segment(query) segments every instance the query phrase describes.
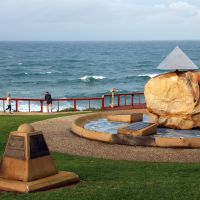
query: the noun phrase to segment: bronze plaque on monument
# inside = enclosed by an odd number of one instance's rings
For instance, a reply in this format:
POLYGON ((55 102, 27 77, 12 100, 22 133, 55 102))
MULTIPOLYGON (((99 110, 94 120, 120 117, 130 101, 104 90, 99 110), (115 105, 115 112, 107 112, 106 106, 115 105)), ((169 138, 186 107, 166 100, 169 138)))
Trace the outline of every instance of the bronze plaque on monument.
POLYGON ((8 144, 7 144, 5 152, 5 156, 14 158, 22 160, 25 160, 25 148, 24 137, 21 136, 17 136, 11 135, 9 138, 8 144))
POLYGON ((47 145, 42 134, 36 134, 38 135, 34 135, 30 136, 30 159, 32 159, 48 155, 50 155, 47 145))
POLYGON ((153 123, 141 122, 138 122, 134 123, 128 126, 123 128, 123 129, 132 130, 136 130, 134 131, 140 130, 146 128, 151 125, 153 125, 153 123))
POLYGON ((157 128, 156 124, 152 123, 142 122, 138 122, 134 123, 126 127, 119 128, 118 131, 117 129, 118 134, 128 134, 136 136, 145 136, 155 134, 157 132, 157 128))

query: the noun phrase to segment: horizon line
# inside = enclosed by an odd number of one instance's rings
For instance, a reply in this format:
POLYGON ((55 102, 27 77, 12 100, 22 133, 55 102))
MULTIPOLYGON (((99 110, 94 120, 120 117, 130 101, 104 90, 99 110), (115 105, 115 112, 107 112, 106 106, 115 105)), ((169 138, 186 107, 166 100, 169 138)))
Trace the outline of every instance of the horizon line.
POLYGON ((200 41, 200 39, 147 39, 141 40, 143 39, 135 40, 129 40, 123 39, 125 40, 0 40, 0 42, 152 42, 156 41, 159 42, 160 40, 160 42, 181 41, 200 41))

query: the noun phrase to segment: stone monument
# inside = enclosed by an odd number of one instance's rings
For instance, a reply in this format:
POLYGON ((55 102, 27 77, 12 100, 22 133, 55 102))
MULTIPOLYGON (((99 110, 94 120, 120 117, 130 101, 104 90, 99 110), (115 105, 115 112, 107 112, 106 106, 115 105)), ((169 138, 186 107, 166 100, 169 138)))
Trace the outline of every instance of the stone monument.
POLYGON ((158 69, 173 70, 173 72, 164 73, 157 76, 151 79, 146 83, 145 87, 144 92, 147 108, 152 117, 152 122, 156 123, 160 126, 165 127, 180 129, 191 129, 195 127, 200 127, 200 89, 199 85, 200 77, 200 72, 193 71, 198 68, 186 55, 179 47, 176 47, 166 58, 158 67, 158 69))
POLYGON ((0 190, 8 191, 12 191, 25 193, 37 191, 75 183, 79 181, 79 176, 71 172, 57 171, 55 164, 51 156, 43 135, 41 131, 35 131, 31 125, 27 124, 22 124, 24 125, 19 126, 18 130, 10 133, 3 157, 0 163, 0 190))

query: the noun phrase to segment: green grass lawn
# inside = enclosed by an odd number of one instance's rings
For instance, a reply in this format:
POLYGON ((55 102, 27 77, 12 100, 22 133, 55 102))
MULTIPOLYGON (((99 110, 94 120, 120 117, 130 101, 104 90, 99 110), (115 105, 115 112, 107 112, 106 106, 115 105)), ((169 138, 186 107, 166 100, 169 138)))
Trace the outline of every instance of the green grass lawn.
MULTIPOLYGON (((81 180, 79 184, 67 187, 42 192, 27 194, 18 194, 14 193, 0 192, 0 200, 25 199, 35 200, 40 199, 53 200, 57 199, 74 200, 102 200, 106 199, 110 200, 127 199, 134 200, 138 199, 145 200, 165 199, 174 200, 172 199, 196 200, 200 199, 200 164, 188 164, 166 163, 151 163, 128 161, 116 161, 74 156, 58 153, 52 153, 59 170, 73 171, 79 175, 81 180)), ((52 116, 0 116, 0 146, 1 156, 5 145, 9 131, 16 130, 20 123, 31 122, 58 116, 52 116)))

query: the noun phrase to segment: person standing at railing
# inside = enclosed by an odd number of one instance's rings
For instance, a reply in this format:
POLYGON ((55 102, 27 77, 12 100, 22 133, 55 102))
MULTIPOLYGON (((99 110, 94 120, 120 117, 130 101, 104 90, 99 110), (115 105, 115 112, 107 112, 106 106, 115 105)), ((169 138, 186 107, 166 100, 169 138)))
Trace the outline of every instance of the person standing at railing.
POLYGON ((45 94, 45 99, 47 103, 47 112, 51 111, 52 113, 52 99, 51 94, 47 91, 45 94))
POLYGON ((114 106, 114 94, 116 91, 115 87, 114 89, 113 87, 111 90, 111 102, 110 107, 113 108, 114 108, 115 104, 114 106))
POLYGON ((7 103, 7 108, 3 111, 6 112, 6 110, 9 110, 10 115, 11 113, 11 96, 8 92, 6 101, 7 103))

